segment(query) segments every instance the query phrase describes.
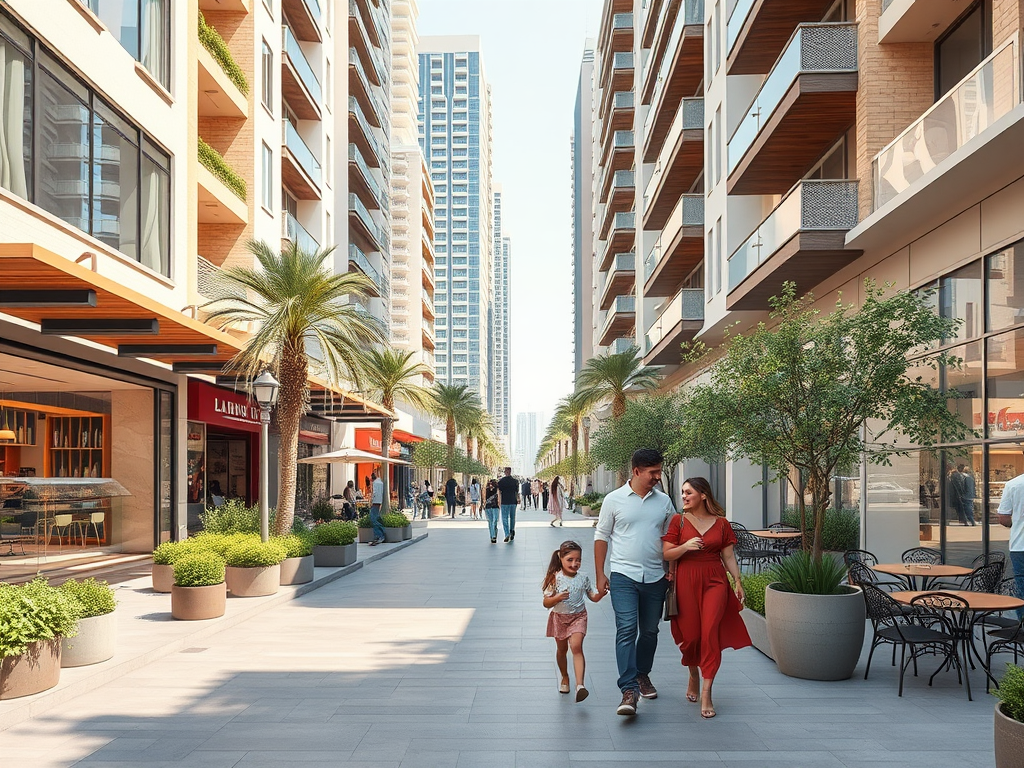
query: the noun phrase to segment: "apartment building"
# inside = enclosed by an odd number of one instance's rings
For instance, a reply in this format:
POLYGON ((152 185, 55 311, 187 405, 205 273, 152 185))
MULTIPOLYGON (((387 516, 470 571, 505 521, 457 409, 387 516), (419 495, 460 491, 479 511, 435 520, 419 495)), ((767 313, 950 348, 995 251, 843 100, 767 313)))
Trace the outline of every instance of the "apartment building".
POLYGON ((515 447, 513 456, 514 460, 514 471, 516 475, 532 477, 536 469, 536 455, 539 444, 542 414, 535 412, 521 412, 516 415, 516 428, 514 437, 515 447))
POLYGON ((488 403, 488 410, 493 418, 496 435, 501 439, 507 450, 511 448, 509 440, 510 368, 510 274, 511 238, 505 235, 503 224, 503 192, 500 184, 494 184, 493 189, 493 256, 494 296, 490 326, 491 336, 488 345, 489 369, 492 373, 491 399, 488 403))
POLYGON ((587 39, 583 54, 574 109, 573 131, 571 138, 572 211, 573 302, 574 378, 580 371, 585 361, 594 356, 594 234, 593 230, 594 210, 593 186, 594 172, 594 131, 595 121, 593 99, 594 82, 595 40, 587 39))
MULTIPOLYGON (((683 386, 701 371, 679 365, 678 343, 696 337, 716 344, 730 324, 742 328, 767 317, 768 301, 790 279, 826 312, 839 298, 855 304, 863 299, 865 278, 900 289, 936 289, 938 313, 963 320, 956 337, 943 345, 964 361, 963 368, 935 371, 933 385, 963 392, 956 409, 979 436, 965 445, 912 453, 889 467, 864 466, 836 480, 838 497, 861 514, 861 544, 885 559, 917 544, 942 548, 947 562, 968 563, 979 553, 1007 548, 1006 533, 993 519, 1004 482, 1024 471, 1020 428, 1022 367, 1018 351, 1018 263, 1024 270, 1024 224, 1017 213, 1024 199, 1024 168, 1015 151, 1022 129, 1020 33, 1024 16, 1019 0, 838 0, 662 2, 607 4, 597 60, 625 56, 614 48, 615 13, 635 12, 634 42, 644 66, 633 71, 638 106, 633 169, 644 192, 635 196, 636 247, 644 256, 644 282, 636 285, 635 334, 648 364, 663 365, 665 389, 683 386), (959 525, 946 477, 958 464, 976 480, 970 524, 959 525)), ((712 467, 689 461, 683 474, 708 474, 734 519, 759 527, 795 501, 784 487, 758 486, 764 469, 736 461, 712 467)))
POLYGON ((437 380, 450 384, 464 384, 480 394, 482 403, 490 402, 493 379, 486 346, 491 335, 491 310, 494 294, 492 218, 491 119, 490 89, 484 71, 479 36, 451 36, 447 37, 421 37, 418 45, 420 93, 419 144, 428 162, 435 193, 435 226, 434 239, 436 279, 434 296, 437 380))

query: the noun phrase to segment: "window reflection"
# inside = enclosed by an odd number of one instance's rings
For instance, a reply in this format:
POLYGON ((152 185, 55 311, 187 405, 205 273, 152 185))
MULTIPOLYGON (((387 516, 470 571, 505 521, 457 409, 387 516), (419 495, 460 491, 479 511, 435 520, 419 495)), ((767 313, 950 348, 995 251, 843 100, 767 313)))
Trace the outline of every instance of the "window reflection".
POLYGON ((951 354, 961 359, 961 367, 955 368, 949 366, 945 367, 945 387, 947 392, 955 390, 960 397, 948 400, 949 408, 968 429, 975 431, 979 437, 983 432, 982 361, 982 343, 979 341, 949 350, 951 354))
POLYGON ((984 524, 982 488, 982 462, 983 450, 980 445, 966 448, 945 451, 944 491, 945 529, 945 562, 949 564, 967 566, 982 552, 982 531, 984 524))
POLYGON ((31 185, 31 141, 30 119, 32 108, 32 66, 27 53, 30 49, 30 39, 0 16, 0 186, 24 198, 28 198, 31 185))
POLYGON ((1024 435, 1024 369, 1024 328, 987 338, 988 356, 987 386, 988 390, 988 436, 992 438, 1009 438, 1024 435))
POLYGON ((1024 318, 1024 245, 1018 244, 988 257, 986 261, 988 298, 987 319, 989 331, 994 331, 1020 324, 1024 318))
POLYGON ((940 310, 943 317, 957 318, 962 321, 950 341, 971 339, 980 335, 982 331, 981 320, 982 293, 981 288, 981 261, 969 265, 943 278, 940 282, 940 310))

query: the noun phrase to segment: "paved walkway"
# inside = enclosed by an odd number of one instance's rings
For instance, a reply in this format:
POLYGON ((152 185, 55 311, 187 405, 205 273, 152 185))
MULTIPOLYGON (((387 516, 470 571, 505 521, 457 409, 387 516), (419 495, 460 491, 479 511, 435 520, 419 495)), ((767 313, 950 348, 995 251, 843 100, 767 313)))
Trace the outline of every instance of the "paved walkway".
POLYGON ((276 768, 322 766, 392 768, 557 768, 641 765, 762 766, 926 766, 930 768, 992 766, 992 698, 970 702, 949 674, 929 689, 924 678, 910 679, 903 699, 897 698, 895 672, 880 658, 869 682, 816 683, 785 678, 755 649, 727 653, 716 687, 717 718, 705 722, 684 698, 685 676, 665 631, 652 677, 661 692, 657 701, 643 701, 636 720, 617 717, 611 601, 592 606, 587 650, 590 699, 578 705, 557 693, 552 641, 543 637, 546 614, 539 601, 539 584, 547 558, 562 540, 573 536, 585 546, 585 568, 592 572, 592 526, 578 519, 561 530, 549 528, 540 514, 527 512, 514 543, 490 545, 483 525, 465 520, 431 522, 429 538, 411 548, 253 618, 0 734, 0 764, 15 768, 112 767, 276 768))

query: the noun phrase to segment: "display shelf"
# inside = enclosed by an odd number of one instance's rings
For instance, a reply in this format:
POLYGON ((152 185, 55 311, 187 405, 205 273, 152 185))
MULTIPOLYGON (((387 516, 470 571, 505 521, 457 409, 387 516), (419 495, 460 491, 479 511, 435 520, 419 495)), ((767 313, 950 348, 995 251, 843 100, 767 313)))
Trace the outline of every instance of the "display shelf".
POLYGON ((73 416, 51 417, 47 423, 47 475, 51 477, 82 477, 87 478, 107 476, 106 418, 99 415, 91 416, 73 416))
POLYGON ((37 418, 36 413, 7 407, 5 404, 0 403, 0 429, 11 429, 15 434, 15 441, 2 444, 9 446, 35 446, 38 438, 37 429, 37 418))

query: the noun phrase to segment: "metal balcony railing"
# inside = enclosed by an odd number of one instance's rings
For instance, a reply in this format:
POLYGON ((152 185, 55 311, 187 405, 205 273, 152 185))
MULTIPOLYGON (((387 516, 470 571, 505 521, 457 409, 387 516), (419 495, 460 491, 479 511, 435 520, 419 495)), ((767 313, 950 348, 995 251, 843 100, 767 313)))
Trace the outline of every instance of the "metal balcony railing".
POLYGON ((704 227, 704 209, 705 197, 700 194, 688 194, 682 196, 670 215, 658 239, 645 258, 644 265, 644 282, 650 278, 667 252, 667 247, 675 238, 683 227, 704 227))
POLYGON ((322 170, 320 164, 290 121, 286 119, 283 123, 283 140, 285 145, 299 164, 315 184, 320 187, 322 183, 322 170))
POLYGON ((682 289, 665 307, 645 334, 645 354, 649 352, 662 341, 671 330, 682 321, 702 322, 704 318, 705 295, 703 289, 682 289))
POLYGON ((318 106, 322 104, 322 90, 321 85, 292 31, 288 26, 282 26, 284 51, 295 69, 300 79, 318 106))

